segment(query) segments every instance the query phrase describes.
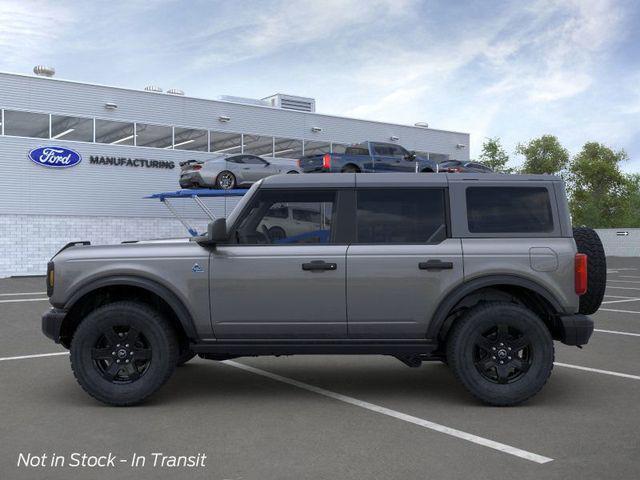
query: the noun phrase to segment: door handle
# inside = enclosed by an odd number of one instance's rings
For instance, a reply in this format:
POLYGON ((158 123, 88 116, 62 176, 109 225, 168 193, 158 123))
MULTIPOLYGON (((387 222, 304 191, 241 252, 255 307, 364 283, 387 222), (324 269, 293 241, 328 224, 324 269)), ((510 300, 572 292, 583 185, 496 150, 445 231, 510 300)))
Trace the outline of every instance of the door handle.
POLYGON ((438 270, 453 269, 453 262, 444 262, 440 260, 430 260, 426 262, 420 262, 418 265, 420 270, 438 270))
POLYGON ((320 260, 315 260, 308 263, 302 263, 302 270, 307 271, 318 271, 337 270, 337 263, 328 263, 324 261, 320 260))

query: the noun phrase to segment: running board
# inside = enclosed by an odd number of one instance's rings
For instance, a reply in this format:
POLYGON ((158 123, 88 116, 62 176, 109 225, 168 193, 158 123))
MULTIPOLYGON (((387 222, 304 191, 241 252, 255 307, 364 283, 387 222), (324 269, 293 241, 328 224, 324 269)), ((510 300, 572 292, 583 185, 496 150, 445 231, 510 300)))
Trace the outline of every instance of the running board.
POLYGON ((268 341, 224 340, 208 343, 199 343, 191 344, 192 351, 200 355, 212 354, 218 356, 249 356, 292 355, 303 354, 314 355, 337 354, 341 355, 358 354, 375 354, 401 356, 428 355, 435 351, 438 345, 432 342, 411 340, 405 341, 358 341, 354 340, 344 341, 328 340, 300 341, 274 340, 268 341))

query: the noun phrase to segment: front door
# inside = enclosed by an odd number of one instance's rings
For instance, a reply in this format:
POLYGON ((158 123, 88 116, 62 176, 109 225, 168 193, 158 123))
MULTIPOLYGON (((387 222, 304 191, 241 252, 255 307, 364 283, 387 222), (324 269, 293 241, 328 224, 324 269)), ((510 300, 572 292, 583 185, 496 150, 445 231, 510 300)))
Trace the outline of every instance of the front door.
POLYGON ((357 191, 356 240, 348 249, 347 262, 348 329, 350 338, 424 339, 430 319, 446 291, 463 280, 461 239, 448 238, 445 210, 445 189, 441 187, 432 188, 384 189, 361 189, 357 191))
POLYGON ((340 243, 336 203, 338 194, 336 190, 310 190, 302 191, 262 189, 245 209, 231 228, 232 244, 218 245, 211 255, 211 312, 214 335, 218 338, 257 339, 300 339, 347 338, 345 285, 346 277, 346 243, 340 243), (294 220, 293 211, 301 211, 305 213, 302 219, 294 220))

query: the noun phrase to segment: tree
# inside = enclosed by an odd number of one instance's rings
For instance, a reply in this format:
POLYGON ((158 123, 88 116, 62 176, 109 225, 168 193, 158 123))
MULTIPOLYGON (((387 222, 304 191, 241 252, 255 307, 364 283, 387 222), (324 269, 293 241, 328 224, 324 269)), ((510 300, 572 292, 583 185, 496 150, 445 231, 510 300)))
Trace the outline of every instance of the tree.
POLYGON ((619 163, 627 159, 627 155, 624 150, 616 151, 602 144, 595 142, 588 142, 583 147, 580 153, 573 158, 569 170, 569 187, 571 192, 570 207, 574 225, 584 225, 595 228, 601 228, 627 226, 629 222, 638 224, 637 211, 633 211, 632 204, 638 205, 638 197, 640 190, 640 180, 635 176, 626 176, 620 171, 619 163))
POLYGON ((479 161, 496 172, 503 173, 513 173, 513 168, 506 167, 506 165, 509 161, 509 157, 501 144, 500 137, 491 137, 489 138, 485 138, 482 148, 482 152, 479 157, 479 161))
POLYGON ((516 153, 524 156, 525 160, 520 173, 535 174, 562 174, 568 165, 569 159, 569 151, 563 147, 554 135, 543 135, 543 136, 533 139, 526 143, 520 144, 516 147, 516 153))

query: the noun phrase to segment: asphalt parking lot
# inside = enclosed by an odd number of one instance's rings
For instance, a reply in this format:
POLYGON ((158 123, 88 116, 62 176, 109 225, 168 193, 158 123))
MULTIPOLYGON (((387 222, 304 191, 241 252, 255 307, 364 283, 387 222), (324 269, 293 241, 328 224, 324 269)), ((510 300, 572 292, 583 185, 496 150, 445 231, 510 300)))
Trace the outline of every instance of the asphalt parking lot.
POLYGON ((488 478, 537 479, 542 478, 639 479, 640 473, 640 258, 610 258, 606 302, 594 317, 597 330, 584 350, 556 344, 556 367, 545 389, 526 404, 515 408, 496 408, 479 405, 458 383, 445 365, 430 362, 417 369, 409 369, 394 358, 374 356, 320 356, 244 359, 223 363, 196 359, 177 371, 165 387, 143 406, 128 408, 106 407, 87 396, 74 380, 65 350, 46 339, 40 332, 40 314, 48 308, 42 278, 16 278, 0 280, 0 479, 145 478, 270 479, 419 479, 488 478), (148 458, 145 467, 134 467, 127 463, 105 468, 17 467, 19 453, 69 455, 73 452, 101 455, 111 452, 122 459, 136 454, 148 458), (171 455, 207 455, 205 467, 150 467, 153 452, 171 455))

